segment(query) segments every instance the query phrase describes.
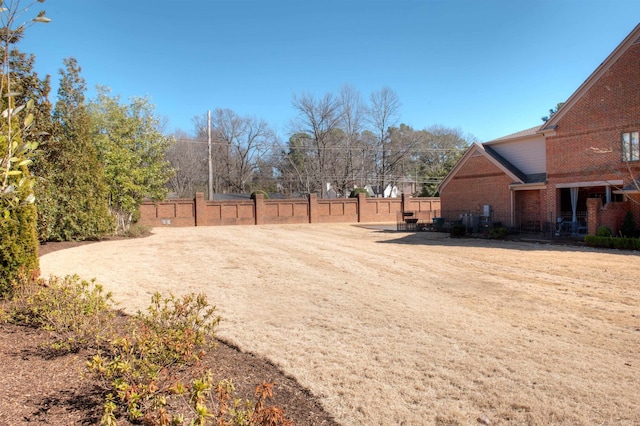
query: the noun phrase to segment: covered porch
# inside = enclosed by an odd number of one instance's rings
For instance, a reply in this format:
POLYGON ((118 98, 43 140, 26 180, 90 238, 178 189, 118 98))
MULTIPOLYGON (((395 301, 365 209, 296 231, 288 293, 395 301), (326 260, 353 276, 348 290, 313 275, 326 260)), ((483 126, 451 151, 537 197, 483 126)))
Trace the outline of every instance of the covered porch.
POLYGON ((622 185, 622 180, 616 181, 596 181, 580 182, 560 183, 555 185, 556 189, 556 235, 561 236, 572 236, 581 237, 588 234, 588 204, 597 205, 603 207, 621 198, 620 195, 614 193, 615 189, 622 185), (589 204, 587 200, 592 200, 589 204))

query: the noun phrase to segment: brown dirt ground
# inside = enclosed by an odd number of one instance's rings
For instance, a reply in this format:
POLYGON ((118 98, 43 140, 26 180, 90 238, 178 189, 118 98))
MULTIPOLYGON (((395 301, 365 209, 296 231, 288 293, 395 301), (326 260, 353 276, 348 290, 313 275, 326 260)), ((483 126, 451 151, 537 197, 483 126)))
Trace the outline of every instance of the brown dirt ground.
MULTIPOLYGON (((91 355, 88 351, 60 356, 47 349, 47 344, 52 341, 51 335, 43 330, 0 323, 0 389, 2 393, 0 400, 0 426, 33 423, 39 423, 56 426, 75 425, 93 425, 99 423, 104 397, 86 381, 82 379, 83 367, 91 355)), ((295 425, 323 425, 332 426, 337 424, 310 392, 268 360, 247 352, 243 352, 230 343, 219 340, 216 348, 203 359, 201 368, 214 371, 214 380, 232 379, 238 398, 254 400, 254 387, 264 381, 276 383, 273 399, 267 403, 284 408, 287 417, 295 420, 295 425)), ((40 246, 40 256, 57 251, 96 243, 92 242, 53 242, 40 246)), ((120 419, 117 424, 126 425, 131 423, 120 419)), ((112 238, 107 241, 116 241, 122 239, 112 238)))
POLYGON ((76 273, 85 278, 97 278, 128 313, 146 308, 153 292, 205 292, 224 318, 217 335, 241 349, 267 359, 310 391, 339 424, 536 425, 640 425, 638 397, 640 370, 640 256, 635 252, 607 251, 574 246, 452 238, 436 233, 398 233, 382 228, 342 225, 244 226, 240 227, 157 228, 149 238, 90 244, 44 255, 41 260, 43 275, 76 273))

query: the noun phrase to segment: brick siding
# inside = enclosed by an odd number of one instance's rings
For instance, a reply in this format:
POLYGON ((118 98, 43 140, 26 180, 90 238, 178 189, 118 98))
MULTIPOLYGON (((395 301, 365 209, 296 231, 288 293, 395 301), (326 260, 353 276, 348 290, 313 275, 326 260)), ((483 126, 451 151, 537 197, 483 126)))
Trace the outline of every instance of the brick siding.
MULTIPOLYGON (((632 174, 622 160, 621 147, 621 133, 640 130, 640 44, 631 47, 611 67, 573 106, 558 122, 555 136, 547 137, 547 207, 550 212, 558 212, 559 192, 556 188, 557 184, 576 182, 623 180, 625 185, 631 182, 631 175, 639 176, 640 166, 637 162, 631 163, 632 174)), ((621 223, 619 210, 623 209, 622 218, 628 209, 638 211, 637 205, 630 203, 613 203, 609 206, 603 207, 602 224, 618 229, 621 223)), ((640 216, 634 213, 636 220, 640 226, 640 216)))
POLYGON ((481 212, 484 205, 490 205, 493 211, 507 212, 511 210, 511 193, 509 186, 513 181, 502 170, 482 156, 476 156, 468 159, 462 168, 447 184, 446 189, 440 195, 443 210, 450 211, 464 211, 481 212))

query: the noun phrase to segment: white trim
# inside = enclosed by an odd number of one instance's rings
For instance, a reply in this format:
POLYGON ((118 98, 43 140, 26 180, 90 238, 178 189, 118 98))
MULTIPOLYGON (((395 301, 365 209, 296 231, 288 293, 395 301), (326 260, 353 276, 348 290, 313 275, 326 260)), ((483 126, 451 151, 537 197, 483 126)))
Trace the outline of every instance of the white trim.
POLYGON ((559 183, 554 186, 557 188, 563 188, 582 187, 605 186, 614 186, 623 184, 623 180, 610 180, 608 181, 601 181, 579 182, 563 183, 559 183))
POLYGON ((522 184, 515 183, 509 185, 509 188, 514 191, 529 190, 540 190, 548 188, 546 183, 542 183, 522 184))
POLYGON ((514 228, 515 218, 515 191, 511 190, 510 193, 510 226, 514 228))

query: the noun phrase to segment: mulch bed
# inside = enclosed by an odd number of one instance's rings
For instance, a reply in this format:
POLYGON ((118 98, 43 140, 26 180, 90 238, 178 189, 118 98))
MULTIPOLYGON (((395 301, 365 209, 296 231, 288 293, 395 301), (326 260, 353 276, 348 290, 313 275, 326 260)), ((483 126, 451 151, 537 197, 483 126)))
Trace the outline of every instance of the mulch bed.
MULTIPOLYGON (((2 393, 0 400, 0 425, 13 425, 31 423, 41 423, 49 425, 91 425, 98 424, 102 413, 103 395, 88 379, 83 379, 82 374, 85 364, 92 354, 87 351, 73 354, 57 355, 47 348, 52 336, 47 331, 20 326, 0 323, 0 389, 2 393)), ((217 347, 204 358, 201 366, 214 372, 214 380, 231 379, 237 391, 237 397, 255 401, 254 393, 256 386, 265 381, 274 383, 274 399, 269 403, 283 408, 287 418, 297 425, 339 425, 322 407, 316 398, 293 378, 286 375, 276 366, 267 360, 242 351, 227 343, 219 341, 217 347)), ((64 242, 41 245, 40 255, 67 248, 91 242, 64 242)), ((129 425, 127 421, 118 419, 118 425, 129 425)))

